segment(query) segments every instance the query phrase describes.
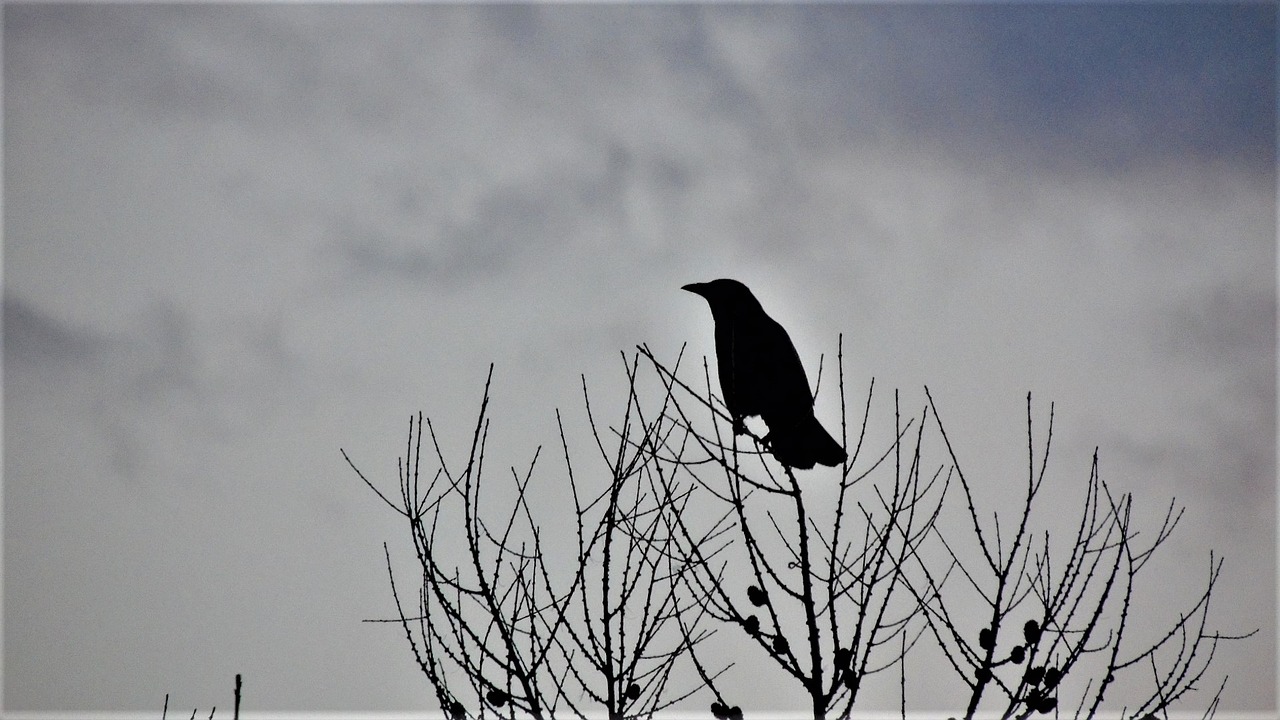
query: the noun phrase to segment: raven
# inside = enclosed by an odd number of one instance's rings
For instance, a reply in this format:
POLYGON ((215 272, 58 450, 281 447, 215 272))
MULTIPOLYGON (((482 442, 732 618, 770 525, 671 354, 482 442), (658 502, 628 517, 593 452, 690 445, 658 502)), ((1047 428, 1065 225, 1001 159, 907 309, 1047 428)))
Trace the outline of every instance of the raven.
POLYGON ((718 373, 724 401, 731 415, 735 435, 745 432, 744 417, 760 415, 770 431, 765 439, 778 463, 797 469, 810 469, 817 463, 830 466, 841 465, 847 454, 814 417, 812 395, 798 354, 785 329, 766 314, 759 302, 745 285, 733 279, 718 279, 711 282, 687 284, 682 289, 706 298, 713 316, 718 373))

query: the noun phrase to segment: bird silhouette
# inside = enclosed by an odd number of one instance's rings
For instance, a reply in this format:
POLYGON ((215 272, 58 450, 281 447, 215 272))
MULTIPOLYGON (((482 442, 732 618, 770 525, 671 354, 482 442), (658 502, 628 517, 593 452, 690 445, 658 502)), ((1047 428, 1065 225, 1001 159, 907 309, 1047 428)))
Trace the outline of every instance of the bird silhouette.
POLYGON ((787 331, 767 314, 746 285, 731 279, 719 279, 708 282, 687 284, 681 288, 707 299, 715 326, 715 344, 719 379, 724 400, 732 418, 734 434, 745 433, 744 418, 760 416, 770 430, 765 440, 776 460, 783 465, 798 469, 811 469, 816 464, 835 466, 845 462, 846 452, 819 423, 813 413, 813 398, 802 363, 787 331))

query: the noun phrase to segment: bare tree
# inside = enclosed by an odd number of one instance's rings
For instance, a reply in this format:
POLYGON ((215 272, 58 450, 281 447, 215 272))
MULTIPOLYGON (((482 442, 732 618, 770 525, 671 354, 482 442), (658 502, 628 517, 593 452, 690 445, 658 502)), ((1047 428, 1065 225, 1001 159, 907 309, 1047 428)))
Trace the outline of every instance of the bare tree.
MULTIPOLYGON (((927 610, 928 627, 948 662, 969 687, 964 716, 971 719, 983 707, 1004 717, 1023 718, 1064 709, 1074 717, 1094 717, 1122 673, 1149 675, 1150 684, 1133 683, 1124 687, 1121 715, 1134 718, 1157 717, 1199 686, 1220 642, 1252 635, 1227 635, 1208 629, 1209 605, 1222 565, 1210 552, 1207 581, 1203 589, 1158 638, 1132 647, 1130 632, 1136 581, 1152 556, 1167 542, 1183 512, 1171 502, 1156 533, 1142 544, 1133 520, 1133 496, 1115 496, 1101 476, 1095 448, 1078 526, 1068 543, 1056 543, 1049 531, 1035 533, 1033 522, 1048 465, 1053 429, 1053 405, 1037 463, 1031 394, 1027 396, 1027 462, 1025 491, 1019 506, 996 508, 989 523, 977 506, 970 481, 963 471, 926 387, 939 432, 946 443, 965 502, 963 513, 972 535, 947 537, 936 525, 932 537, 950 561, 944 565, 925 553, 913 556, 912 591, 927 610), (982 611, 974 623, 963 598, 974 594, 982 611), (976 545, 977 561, 960 544, 976 545), (1000 515, 1013 509, 1012 522, 1000 515)), ((1225 682, 1225 677, 1209 700, 1210 709, 1217 707, 1225 682)))
MULTIPOLYGON (((922 473, 923 425, 901 419, 894 394, 894 430, 890 444, 867 458, 864 444, 874 393, 874 380, 868 389, 856 441, 839 474, 832 513, 820 513, 791 468, 765 460, 767 444, 748 431, 749 450, 740 449, 729 415, 710 389, 710 370, 703 362, 704 391, 695 391, 642 347, 642 351, 665 382, 668 396, 678 390, 687 403, 669 403, 676 422, 694 441, 701 458, 685 452, 671 461, 723 509, 706 528, 694 529, 684 513, 676 518, 692 570, 686 582, 706 601, 709 615, 746 633, 779 670, 779 677, 800 684, 814 718, 849 715, 866 677, 893 669, 916 640, 923 608, 908 595, 902 571, 935 520, 947 485, 941 471, 922 473), (710 431, 700 432, 687 405, 710 417, 710 431), (716 474, 692 472, 705 464, 717 469, 716 474)), ((728 717, 738 713, 717 694, 712 714, 728 717)), ((841 410, 846 406, 842 353, 838 355, 841 410)), ((842 411, 841 434, 848 446, 848 420, 842 411)))
MULTIPOLYGON (((238 720, 240 716, 241 695, 242 687, 242 678, 241 674, 235 674, 235 680, 234 693, 233 720, 238 720)), ((162 711, 162 720, 167 720, 167 712, 169 704, 169 694, 166 694, 162 711)), ((195 720, 199 712, 198 708, 192 710, 189 720, 195 720)), ((213 720, 216 712, 216 705, 210 711, 208 715, 208 720, 213 720)))
POLYGON ((441 707, 451 718, 495 713, 539 717, 607 713, 610 718, 647 717, 688 697, 700 684, 674 682, 672 671, 702 635, 697 628, 701 610, 681 593, 679 555, 673 551, 667 518, 689 499, 665 477, 654 472, 653 449, 668 442, 674 429, 661 411, 653 422, 643 420, 634 391, 629 395, 620 425, 606 438, 597 430, 584 377, 583 396, 602 466, 590 482, 579 476, 558 411, 557 421, 564 462, 563 482, 571 499, 576 530, 576 557, 549 556, 544 545, 542 528, 528 502, 541 448, 523 472, 510 468, 515 497, 508 508, 496 511, 497 496, 482 495, 487 481, 484 464, 490 419, 487 413, 492 369, 491 365, 466 461, 451 467, 428 418, 425 433, 432 445, 430 480, 423 481, 421 444, 424 436, 422 416, 411 422, 406 453, 400 464, 399 498, 391 499, 351 464, 368 486, 406 520, 422 575, 414 612, 406 612, 388 552, 386 560, 398 617, 417 663, 434 688, 441 707), (466 560, 458 564, 441 549, 462 545, 466 560), (454 527, 448 517, 461 517, 461 527, 454 527))
MULTIPOLYGON (((929 392, 917 418, 903 417, 899 392, 878 405, 874 379, 850 423, 841 349, 836 360, 841 438, 850 455, 842 467, 801 479, 770 456, 768 442, 749 430, 740 436, 713 388, 705 358, 697 386, 681 378, 681 354, 670 368, 644 346, 624 362, 628 391, 618 425, 599 421, 583 378, 583 404, 598 462, 583 464, 558 411, 556 430, 564 464, 553 482, 566 499, 562 517, 540 518, 531 503, 531 487, 545 493, 540 447, 523 472, 511 467, 506 493, 493 493, 485 469, 491 367, 465 459, 449 462, 430 420, 411 420, 395 498, 355 471, 407 523, 420 576, 412 600, 403 597, 388 549, 384 551, 398 623, 446 715, 649 717, 659 711, 708 701, 714 717, 729 720, 744 714, 724 682, 734 663, 709 638, 737 638, 755 650, 772 673, 760 683, 798 688, 814 718, 848 717, 873 682, 896 691, 902 713, 920 704, 906 659, 932 656, 962 690, 959 696, 925 701, 949 704, 969 719, 981 712, 1016 718, 1061 711, 1083 716, 1118 708, 1128 717, 1155 717, 1199 690, 1220 641, 1241 638, 1212 631, 1208 611, 1222 563, 1211 554, 1207 583, 1156 638, 1134 639, 1134 589, 1141 572, 1174 530, 1181 513, 1172 503, 1155 535, 1139 541, 1130 494, 1115 496, 1099 476, 1096 451, 1077 527, 1065 540, 1039 525, 1052 431, 1052 411, 1038 459, 1028 395, 1026 486, 1017 504, 982 510, 929 392), (558 548, 544 529, 573 527, 572 541, 558 548), (1118 678, 1150 679, 1143 690, 1118 678), (424 471, 423 436, 431 445, 424 471)), ((1212 715, 1226 679, 1208 700, 1212 715)))

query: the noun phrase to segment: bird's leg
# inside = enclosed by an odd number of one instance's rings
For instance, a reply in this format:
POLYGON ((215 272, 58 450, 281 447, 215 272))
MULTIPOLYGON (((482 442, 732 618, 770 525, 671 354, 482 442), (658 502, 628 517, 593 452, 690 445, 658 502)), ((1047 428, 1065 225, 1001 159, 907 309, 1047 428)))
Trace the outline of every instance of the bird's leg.
POLYGON ((763 446, 771 451, 774 449, 773 438, 774 433, 770 431, 763 436, 760 441, 763 446))

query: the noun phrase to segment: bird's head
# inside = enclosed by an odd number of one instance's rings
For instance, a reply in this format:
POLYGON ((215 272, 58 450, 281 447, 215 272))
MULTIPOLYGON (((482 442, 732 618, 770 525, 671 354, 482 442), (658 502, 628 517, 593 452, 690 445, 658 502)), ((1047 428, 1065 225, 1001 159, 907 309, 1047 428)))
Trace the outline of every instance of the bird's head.
POLYGON ((724 278, 701 283, 693 283, 685 285, 682 289, 701 296, 707 300, 714 314, 734 312, 760 307, 759 303, 749 289, 742 283, 736 280, 724 278))
POLYGON ((729 278, 722 278, 717 281, 710 281, 702 283, 690 283, 679 290, 685 290, 704 297, 713 305, 717 302, 740 302, 747 299, 756 300, 746 285, 729 278))

